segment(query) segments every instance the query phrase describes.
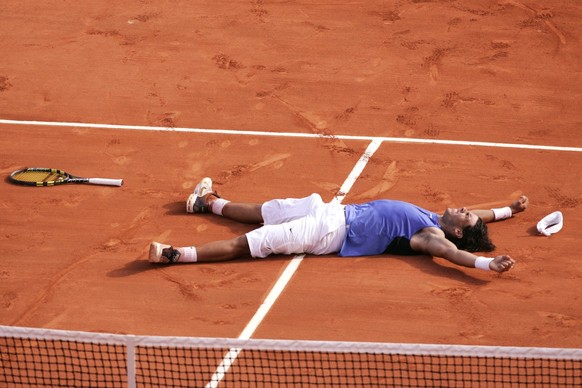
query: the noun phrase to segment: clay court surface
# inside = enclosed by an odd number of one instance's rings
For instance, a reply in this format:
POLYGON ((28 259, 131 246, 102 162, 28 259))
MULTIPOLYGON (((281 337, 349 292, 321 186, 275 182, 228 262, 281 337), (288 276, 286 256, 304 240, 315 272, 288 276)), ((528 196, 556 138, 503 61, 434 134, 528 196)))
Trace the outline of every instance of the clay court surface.
POLYGON ((575 1, 369 1, 355 2, 235 1, 147 1, 101 2, 5 0, 0 33, 0 170, 3 176, 27 166, 59 168, 77 175, 125 179, 122 188, 80 185, 33 189, 0 182, 0 325, 147 335, 238 337, 293 257, 285 256, 214 264, 153 266, 146 261, 149 242, 155 240, 181 246, 234 237, 252 228, 210 215, 187 215, 183 204, 201 176, 212 176, 218 192, 230 200, 258 202, 281 197, 302 197, 318 191, 326 201, 344 193, 344 204, 383 198, 406 200, 440 213, 447 207, 500 207, 526 193, 531 208, 510 220, 489 226, 498 254, 510 254, 518 263, 511 272, 499 274, 455 266, 439 258, 390 256, 351 258, 306 256, 252 338, 261 338, 582 348, 582 262, 580 256, 582 232, 582 4, 575 1), (534 226, 544 216, 558 209, 564 214, 564 229, 551 237, 538 236, 534 226), (382 142, 346 194, 339 190, 374 139, 382 142), (503 143, 506 147, 439 143, 445 140, 503 143), (393 141, 388 138, 427 140, 416 144, 393 141), (107 128, 104 124, 148 127, 107 128), (182 129, 236 130, 242 133, 182 129))

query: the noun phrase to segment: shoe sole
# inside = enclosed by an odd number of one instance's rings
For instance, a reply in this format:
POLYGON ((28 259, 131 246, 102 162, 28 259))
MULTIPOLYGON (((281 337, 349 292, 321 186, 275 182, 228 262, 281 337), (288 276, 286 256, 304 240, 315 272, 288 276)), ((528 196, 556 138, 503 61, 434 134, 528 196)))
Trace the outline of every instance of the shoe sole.
POLYGON ((197 196, 198 197, 202 197, 208 193, 212 192, 212 182, 211 178, 207 177, 204 177, 199 183, 196 187, 193 194, 197 196))
POLYGON ((162 251, 165 247, 164 245, 156 242, 152 242, 150 246, 149 256, 148 258, 149 262, 154 263, 165 263, 168 261, 162 261, 162 251))

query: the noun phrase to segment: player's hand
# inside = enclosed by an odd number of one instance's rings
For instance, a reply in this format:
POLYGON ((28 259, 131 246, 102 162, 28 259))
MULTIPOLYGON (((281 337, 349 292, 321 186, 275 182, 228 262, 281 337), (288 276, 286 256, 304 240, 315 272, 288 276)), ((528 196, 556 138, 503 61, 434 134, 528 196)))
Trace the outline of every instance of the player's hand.
POLYGON ((521 212, 525 210, 528 206, 529 202, 528 198, 524 195, 521 195, 519 199, 514 202, 509 206, 513 214, 521 212))
POLYGON ((501 255, 494 258, 494 259, 489 265, 490 269, 497 272, 505 272, 509 270, 515 265, 515 261, 509 256, 505 255, 501 255))

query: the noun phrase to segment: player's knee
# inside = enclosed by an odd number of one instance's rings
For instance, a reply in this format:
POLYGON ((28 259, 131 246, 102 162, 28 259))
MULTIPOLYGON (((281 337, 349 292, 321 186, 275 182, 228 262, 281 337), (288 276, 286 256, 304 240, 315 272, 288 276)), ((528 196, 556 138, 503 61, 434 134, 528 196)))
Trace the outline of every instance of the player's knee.
POLYGON ((246 235, 242 235, 232 240, 232 248, 236 253, 239 256, 246 255, 250 254, 250 249, 248 241, 246 235))

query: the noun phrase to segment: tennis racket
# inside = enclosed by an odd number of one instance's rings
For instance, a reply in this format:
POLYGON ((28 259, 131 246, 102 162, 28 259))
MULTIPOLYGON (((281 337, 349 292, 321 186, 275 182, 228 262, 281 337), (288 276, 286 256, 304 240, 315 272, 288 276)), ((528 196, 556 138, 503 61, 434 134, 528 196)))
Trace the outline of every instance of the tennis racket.
POLYGON ((14 172, 9 176, 9 180, 14 183, 22 185, 35 186, 52 186, 70 183, 84 184, 85 183, 99 185, 121 186, 124 183, 122 179, 89 178, 77 177, 61 170, 49 168, 26 168, 14 172))

